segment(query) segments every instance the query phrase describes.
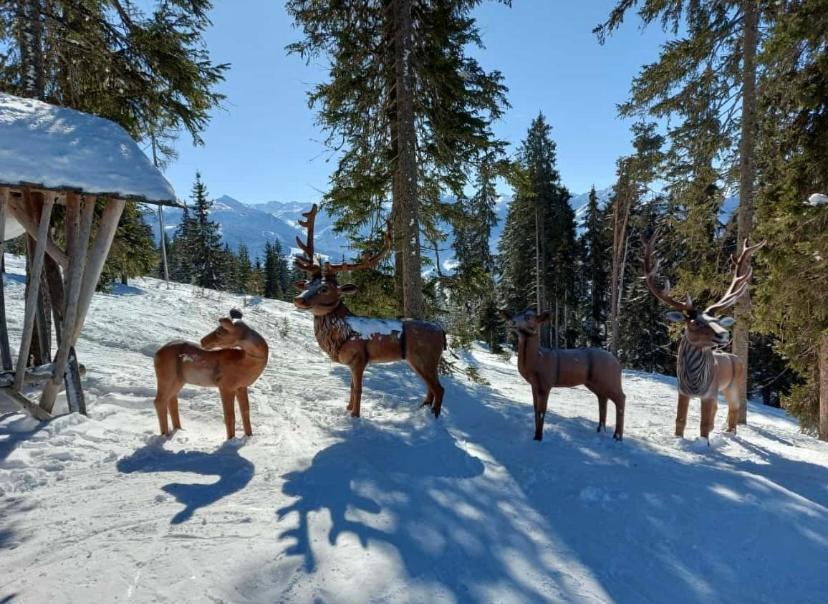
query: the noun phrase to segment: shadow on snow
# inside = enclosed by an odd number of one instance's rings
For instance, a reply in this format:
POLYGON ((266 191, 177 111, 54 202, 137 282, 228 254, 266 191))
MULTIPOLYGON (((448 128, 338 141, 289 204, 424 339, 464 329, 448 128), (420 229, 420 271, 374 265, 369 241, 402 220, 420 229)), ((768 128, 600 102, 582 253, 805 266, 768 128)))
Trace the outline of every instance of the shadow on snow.
POLYGON ((188 451, 171 452, 161 447, 159 439, 117 462, 117 468, 120 472, 129 474, 137 472, 150 473, 170 472, 189 473, 207 476, 219 476, 215 483, 170 483, 161 488, 185 506, 171 520, 171 524, 179 524, 189 520, 198 509, 208 506, 244 488, 251 480, 254 474, 254 465, 239 454, 240 443, 231 441, 225 443, 214 452, 188 451))
MULTIPOLYGON (((296 526, 279 534, 289 555, 302 556, 304 572, 315 573, 319 566, 311 544, 310 513, 328 511, 331 525, 327 540, 334 546, 343 533, 351 533, 365 549, 380 544, 393 546, 410 578, 448 590, 457 600, 481 599, 556 600, 610 599, 622 602, 663 599, 668 592, 674 602, 739 599, 773 602, 783 599, 790 584, 818 599, 828 564, 828 468, 792 460, 737 438, 733 440, 760 458, 759 463, 730 457, 714 447, 689 460, 636 438, 634 429, 621 444, 611 441, 611 433, 596 434, 597 404, 591 395, 584 397, 583 419, 556 416, 553 390, 543 443, 532 442, 532 406, 510 401, 486 386, 471 386, 445 378, 444 416, 436 422, 404 429, 363 420, 341 434, 344 439, 317 453, 308 468, 286 475, 282 492, 296 500, 276 512, 279 521, 295 518, 296 526)), ((366 374, 362 409, 377 405, 397 407, 411 424, 421 424, 413 413, 425 388, 413 372, 373 365, 366 374)), ((346 385, 350 382, 348 371, 337 371, 346 385)))

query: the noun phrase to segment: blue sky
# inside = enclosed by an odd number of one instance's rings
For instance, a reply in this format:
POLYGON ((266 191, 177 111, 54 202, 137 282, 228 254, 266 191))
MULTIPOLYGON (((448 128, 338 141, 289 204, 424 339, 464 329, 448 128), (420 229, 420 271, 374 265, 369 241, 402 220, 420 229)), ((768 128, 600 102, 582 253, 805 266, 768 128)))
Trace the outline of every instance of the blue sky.
MULTIPOLYGON (((513 0, 512 9, 494 1, 483 4, 476 12, 486 49, 473 51, 485 69, 498 69, 504 74, 512 107, 495 126, 496 135, 512 143, 512 151, 524 136, 532 118, 542 110, 552 126, 558 149, 558 163, 564 184, 574 193, 586 192, 593 183, 600 189, 613 183, 616 158, 629 152, 629 123, 617 118, 616 105, 626 99, 631 80, 642 65, 656 59, 663 36, 657 29, 641 30, 633 18, 602 47, 591 31, 609 13, 613 0, 513 0)), ((179 196, 187 198, 196 169, 201 171, 212 196, 227 194, 245 202, 284 201, 318 201, 334 166, 322 143, 323 136, 306 101, 306 93, 313 84, 326 78, 323 62, 307 65, 300 57, 285 54, 285 46, 300 37, 279 0, 217 0, 212 15, 213 26, 205 36, 214 61, 232 64, 221 91, 228 96, 224 108, 216 111, 204 136, 205 146, 195 148, 185 136, 178 141, 179 159, 166 171, 179 196)))

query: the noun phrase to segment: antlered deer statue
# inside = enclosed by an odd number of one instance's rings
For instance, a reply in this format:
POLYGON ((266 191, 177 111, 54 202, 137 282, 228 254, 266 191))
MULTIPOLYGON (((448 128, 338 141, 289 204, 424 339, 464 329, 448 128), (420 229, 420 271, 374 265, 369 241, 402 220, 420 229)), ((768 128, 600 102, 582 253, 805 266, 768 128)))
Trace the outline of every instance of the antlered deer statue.
POLYGON ((551 387, 569 387, 584 385, 597 396, 599 405, 599 418, 598 431, 606 430, 607 401, 612 399, 616 410, 616 422, 613 438, 621 441, 623 437, 625 401, 621 380, 621 365, 611 353, 597 348, 554 350, 539 346, 539 327, 550 318, 549 311, 537 314, 531 308, 514 315, 501 310, 501 316, 518 336, 518 371, 532 388, 535 422, 534 440, 542 440, 545 415, 551 387))
POLYGON ((731 258, 734 274, 729 288, 719 301, 702 311, 697 309, 689 295, 681 302, 670 295, 669 282, 662 289, 657 283, 659 261, 655 256, 654 248, 657 234, 648 239, 642 235, 645 278, 647 286, 656 297, 674 310, 667 312, 667 320, 685 323, 685 330, 679 345, 677 357, 678 398, 675 436, 684 436, 690 397, 701 398, 701 412, 700 433, 703 438, 708 438, 713 428, 718 400, 718 392, 723 392, 728 405, 727 432, 735 432, 740 409, 739 384, 744 377, 745 367, 741 360, 735 355, 712 350, 717 346, 725 346, 729 341, 728 328, 734 324, 734 318, 720 316, 721 311, 733 306, 746 291, 752 272, 750 261, 752 254, 764 245, 764 241, 750 247, 746 239, 738 259, 731 258))
POLYGON ((383 249, 372 255, 366 252, 358 263, 323 264, 314 257, 314 223, 318 208, 316 203, 299 224, 307 229, 307 242, 303 243, 297 236, 297 242, 304 255, 296 257, 294 266, 308 274, 308 280, 298 281, 293 285, 302 292, 294 298, 294 305, 301 310, 310 311, 314 316, 314 329, 317 342, 333 361, 348 366, 352 375, 350 397, 347 407, 353 417, 359 417, 364 369, 369 364, 405 360, 424 381, 428 390, 422 406, 430 406, 435 417, 440 415, 444 389, 438 380, 438 368, 442 352, 446 346, 445 331, 435 323, 411 319, 393 320, 354 316, 343 302, 343 297, 356 293, 357 287, 351 284, 339 285, 336 273, 375 267, 391 245, 390 230, 386 232, 383 249))
POLYGON ((201 345, 184 341, 168 342, 155 353, 154 362, 157 381, 157 392, 155 403, 161 435, 166 435, 169 431, 167 416, 168 411, 175 429, 181 429, 177 395, 185 384, 217 388, 220 393, 228 440, 235 436, 235 422, 234 401, 238 399, 245 435, 250 437, 252 433, 249 411, 248 387, 258 379, 267 364, 269 350, 265 339, 242 321, 242 313, 236 309, 231 309, 229 318, 219 318, 219 326, 201 340, 201 345))

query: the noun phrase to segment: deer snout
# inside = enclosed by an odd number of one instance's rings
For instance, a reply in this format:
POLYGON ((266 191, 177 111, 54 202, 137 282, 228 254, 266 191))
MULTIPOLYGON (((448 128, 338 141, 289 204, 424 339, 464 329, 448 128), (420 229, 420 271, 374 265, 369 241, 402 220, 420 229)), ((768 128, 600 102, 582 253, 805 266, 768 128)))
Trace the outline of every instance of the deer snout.
POLYGON ((295 296, 293 301, 295 306, 299 309, 306 310, 310 308, 310 306, 307 301, 305 293, 295 296))

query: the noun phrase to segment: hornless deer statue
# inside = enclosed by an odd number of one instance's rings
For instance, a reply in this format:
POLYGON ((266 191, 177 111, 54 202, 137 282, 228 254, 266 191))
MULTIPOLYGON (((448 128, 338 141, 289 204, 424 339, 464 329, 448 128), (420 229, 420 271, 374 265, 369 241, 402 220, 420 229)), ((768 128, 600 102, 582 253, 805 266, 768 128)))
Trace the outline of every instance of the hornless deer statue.
POLYGON ((336 273, 375 267, 391 246, 391 230, 386 231, 383 249, 372 255, 366 251, 359 263, 323 264, 314 257, 314 223, 318 208, 316 203, 299 224, 307 229, 307 242, 295 239, 304 255, 295 257, 295 266, 308 275, 308 280, 297 281, 293 285, 302 292, 294 298, 294 305, 301 310, 310 311, 314 316, 314 329, 317 342, 333 361, 348 366, 351 372, 350 398, 347 407, 353 417, 359 417, 364 369, 369 364, 405 360, 424 381, 428 389, 423 405, 431 407, 434 416, 439 418, 444 391, 438 379, 438 367, 446 342, 445 331, 435 323, 411 319, 393 320, 354 316, 343 302, 343 297, 354 294, 358 288, 352 284, 339 285, 336 273))
POLYGON ((747 240, 737 260, 731 257, 734 273, 730 286, 720 300, 702 311, 698 310, 688 294, 684 303, 671 296, 669 282, 662 289, 657 283, 659 261, 655 256, 654 248, 657 234, 648 239, 642 235, 645 278, 648 288, 657 298, 673 309, 665 314, 668 321, 685 322, 685 330, 679 345, 677 357, 678 398, 675 435, 683 438, 685 429, 690 397, 701 398, 701 411, 700 434, 709 441, 709 435, 713 428, 718 401, 718 392, 723 392, 728 405, 727 432, 735 432, 740 409, 739 384, 745 374, 745 366, 736 355, 715 351, 712 347, 725 346, 729 341, 728 329, 736 322, 733 318, 720 315, 721 311, 733 306, 746 291, 752 272, 750 261, 752 254, 764 245, 764 241, 750 247, 747 240))
POLYGON ((533 398, 535 425, 534 440, 542 441, 544 420, 551 387, 569 387, 584 385, 597 396, 599 405, 599 417, 598 432, 606 429, 607 402, 610 398, 616 406, 616 420, 613 438, 620 441, 623 437, 625 398, 621 381, 621 365, 610 352, 595 348, 556 350, 540 347, 539 342, 539 327, 551 318, 548 311, 538 314, 529 309, 513 316, 503 309, 501 316, 518 336, 518 371, 531 386, 533 398))
POLYGON ((155 353, 154 362, 157 381, 157 392, 155 403, 161 435, 166 435, 169 431, 167 416, 168 411, 172 421, 173 429, 181 429, 177 395, 185 384, 218 388, 222 402, 227 438, 232 439, 235 435, 235 420, 234 403, 237 398, 246 437, 252 435, 249 411, 248 387, 256 381, 265 368, 268 358, 268 345, 261 335, 241 321, 242 313, 236 309, 231 309, 229 318, 219 318, 219 327, 201 339, 201 345, 184 341, 168 342, 155 353))

